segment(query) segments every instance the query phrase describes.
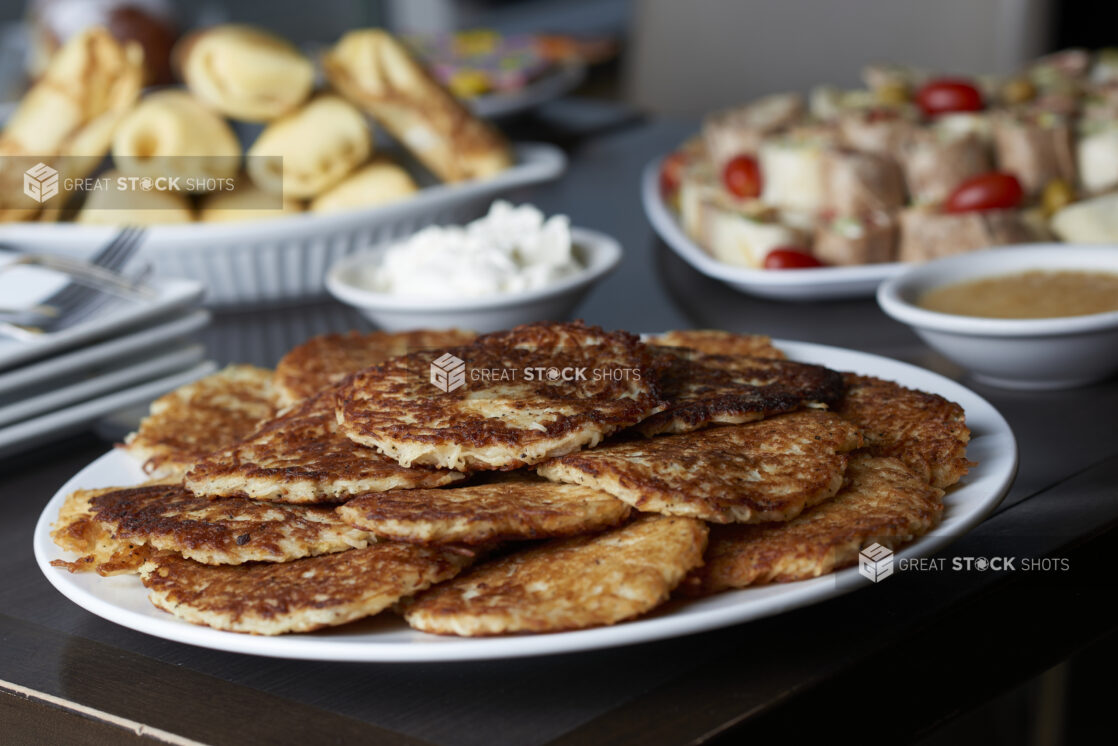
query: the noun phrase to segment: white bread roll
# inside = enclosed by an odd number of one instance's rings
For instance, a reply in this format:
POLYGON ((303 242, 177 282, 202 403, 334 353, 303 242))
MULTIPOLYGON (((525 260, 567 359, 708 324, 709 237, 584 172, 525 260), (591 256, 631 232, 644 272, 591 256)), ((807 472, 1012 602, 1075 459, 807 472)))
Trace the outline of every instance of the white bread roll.
POLYGON ((379 158, 359 169, 334 187, 315 198, 310 205, 311 211, 327 213, 386 204, 406 199, 416 192, 418 188, 411 176, 400 166, 384 158, 379 158))
POLYGON ((260 135, 249 151, 247 170, 254 183, 261 189, 292 199, 311 198, 334 186, 370 156, 372 149, 371 134, 364 115, 345 100, 335 95, 320 95, 301 108, 271 123, 260 135))
POLYGON ((176 51, 183 78, 191 92, 209 107, 231 118, 246 121, 270 121, 295 109, 309 97, 314 83, 314 67, 311 61, 288 41, 258 28, 242 25, 230 24, 207 28, 184 38, 176 51))
POLYGON ((299 202, 263 191, 247 180, 241 180, 233 190, 217 192, 206 195, 201 201, 198 216, 199 222, 235 222, 253 220, 271 219, 301 213, 304 209, 299 202))
POLYGON ((179 191, 201 192, 212 190, 203 183, 211 179, 229 179, 235 176, 240 166, 241 147, 235 134, 227 122, 208 109, 185 90, 162 90, 148 95, 121 122, 113 138, 112 153, 115 167, 124 174, 131 176, 180 178, 179 191), (188 186, 185 181, 190 179, 195 186, 188 186))

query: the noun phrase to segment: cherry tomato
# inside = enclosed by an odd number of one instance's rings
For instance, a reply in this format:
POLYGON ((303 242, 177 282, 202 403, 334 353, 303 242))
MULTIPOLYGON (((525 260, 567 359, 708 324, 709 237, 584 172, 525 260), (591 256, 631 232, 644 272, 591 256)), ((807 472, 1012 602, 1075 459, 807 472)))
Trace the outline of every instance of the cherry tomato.
POLYGON ((672 198, 680 188, 683 170, 686 164, 686 160, 683 152, 673 152, 664 159, 661 166, 659 180, 661 195, 666 198, 672 198))
POLYGON ((805 250, 797 247, 779 247, 772 250, 766 255, 763 265, 765 269, 779 270, 823 267, 825 265, 805 250))
POLYGON ((916 101, 926 116, 932 117, 951 112, 979 111, 984 108, 982 94, 974 85, 963 79, 941 78, 929 81, 916 93, 916 101))
POLYGON ((1014 208, 1021 204, 1024 194, 1020 183, 1014 175, 1002 172, 990 172, 970 178, 958 186, 948 197, 944 205, 944 212, 953 213, 1014 208))
POLYGON ((761 195, 763 183, 760 168, 755 158, 745 155, 739 155, 728 161, 723 170, 723 181, 726 188, 729 192, 740 199, 755 198, 761 195))

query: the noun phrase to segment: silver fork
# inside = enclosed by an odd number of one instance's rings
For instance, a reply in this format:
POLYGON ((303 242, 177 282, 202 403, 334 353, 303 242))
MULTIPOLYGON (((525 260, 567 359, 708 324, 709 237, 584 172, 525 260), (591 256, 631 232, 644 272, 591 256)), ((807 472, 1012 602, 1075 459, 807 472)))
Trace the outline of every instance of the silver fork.
MULTIPOLYGON (((22 340, 33 338, 42 333, 57 331, 72 325, 104 305, 111 296, 101 289, 78 282, 72 281, 37 305, 52 309, 54 315, 37 327, 30 327, 18 324, 0 322, 0 334, 22 340)), ((145 234, 145 228, 129 227, 123 229, 91 257, 88 264, 116 273, 123 268, 139 247, 145 234)))

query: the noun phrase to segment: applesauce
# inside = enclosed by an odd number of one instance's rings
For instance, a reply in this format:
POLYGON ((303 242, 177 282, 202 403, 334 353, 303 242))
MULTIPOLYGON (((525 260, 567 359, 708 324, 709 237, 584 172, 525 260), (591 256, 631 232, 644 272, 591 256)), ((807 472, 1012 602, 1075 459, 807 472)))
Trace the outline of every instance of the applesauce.
POLYGON ((946 285, 925 292, 916 304, 928 310, 965 316, 1012 319, 1028 319, 1076 316, 1118 311, 1118 273, 1094 271, 1032 270, 946 285))

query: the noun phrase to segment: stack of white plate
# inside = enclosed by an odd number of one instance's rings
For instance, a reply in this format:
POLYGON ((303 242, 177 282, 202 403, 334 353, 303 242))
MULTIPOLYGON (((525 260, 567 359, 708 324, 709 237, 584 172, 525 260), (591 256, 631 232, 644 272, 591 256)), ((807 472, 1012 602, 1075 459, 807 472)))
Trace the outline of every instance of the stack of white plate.
MULTIPOLYGON (((204 287, 196 281, 161 279, 151 282, 156 297, 144 302, 111 301, 79 322, 56 332, 43 334, 24 341, 0 335, 0 458, 88 429, 97 420, 120 409, 147 402, 179 386, 213 372, 217 365, 205 359, 204 348, 189 337, 208 323, 211 315, 198 307, 204 287)), ((16 288, 12 272, 0 277, 0 296, 26 295, 27 287, 16 288)))

